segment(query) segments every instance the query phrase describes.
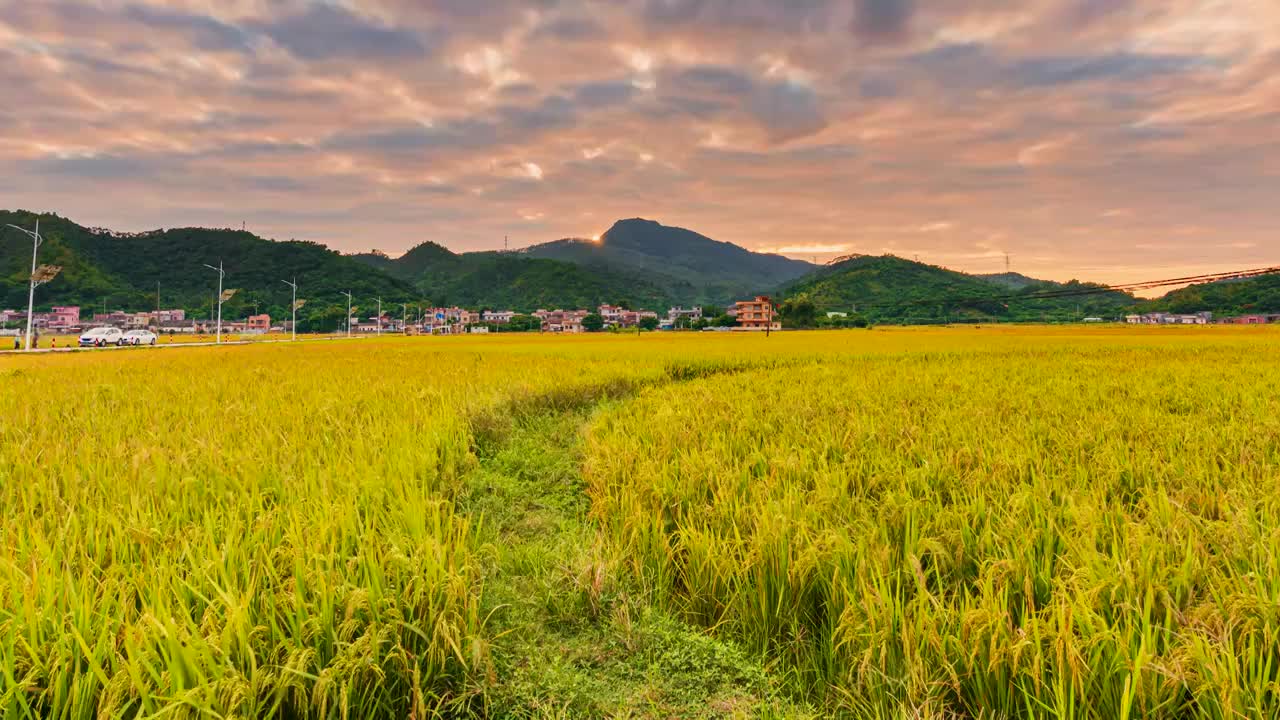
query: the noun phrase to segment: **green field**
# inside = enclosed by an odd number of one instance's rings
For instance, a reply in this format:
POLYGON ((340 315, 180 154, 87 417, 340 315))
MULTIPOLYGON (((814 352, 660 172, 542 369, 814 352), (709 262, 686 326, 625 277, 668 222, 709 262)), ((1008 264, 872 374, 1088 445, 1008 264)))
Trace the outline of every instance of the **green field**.
POLYGON ((559 337, 415 338, 0 357, 0 718, 510 717, 1280 718, 1280 334, 1269 328, 983 328, 795 333, 559 337))

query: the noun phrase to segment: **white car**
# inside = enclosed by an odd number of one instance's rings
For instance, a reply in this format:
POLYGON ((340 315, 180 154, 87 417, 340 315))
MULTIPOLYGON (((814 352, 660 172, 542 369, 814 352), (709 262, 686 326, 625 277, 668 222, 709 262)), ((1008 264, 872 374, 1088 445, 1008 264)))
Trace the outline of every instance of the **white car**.
POLYGON ((151 330, 131 330, 123 334, 119 342, 122 345, 155 345, 157 342, 157 335, 151 330))
POLYGON ((99 327, 88 330, 79 337, 79 347, 101 347, 109 345, 119 345, 124 335, 120 329, 113 327, 99 327))

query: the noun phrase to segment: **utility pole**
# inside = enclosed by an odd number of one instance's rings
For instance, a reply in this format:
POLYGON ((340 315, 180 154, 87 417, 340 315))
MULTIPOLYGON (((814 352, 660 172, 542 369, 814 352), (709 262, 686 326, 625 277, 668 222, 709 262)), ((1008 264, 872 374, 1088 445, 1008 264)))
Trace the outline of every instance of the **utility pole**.
POLYGON ((224 294, 223 283, 225 276, 222 260, 220 260, 218 267, 214 268, 213 266, 206 264, 204 266, 218 273, 219 277, 218 285, 217 304, 217 320, 216 341, 217 345, 221 343, 222 329, 222 307, 224 300, 224 294))
POLYGON ((504 236, 504 252, 509 252, 509 236, 504 236))
POLYGON ((407 303, 402 303, 402 332, 407 329, 408 325, 407 320, 407 303))
POLYGON ((349 339, 351 336, 351 323, 352 301, 352 293, 346 291, 344 294, 348 299, 348 307, 346 327, 346 335, 349 339))
POLYGON ((1006 252, 1004 257, 1005 257, 1006 272, 1007 274, 1011 272, 1011 259, 1010 254, 1006 252))
POLYGON ((296 321, 298 305, 297 296, 297 284, 295 276, 292 282, 282 280, 281 282, 291 287, 292 291, 291 312, 291 340, 296 342, 296 321))
POLYGON ((382 302, 380 298, 377 299, 378 312, 376 335, 380 337, 382 333, 382 302))
POLYGON ((31 270, 31 275, 29 279, 29 295, 25 342, 25 350, 32 350, 33 307, 34 301, 34 292, 37 285, 36 275, 37 267, 38 251, 42 241, 39 231, 39 218, 37 217, 35 224, 35 230, 31 231, 11 224, 7 226, 27 234, 33 241, 33 248, 31 270))

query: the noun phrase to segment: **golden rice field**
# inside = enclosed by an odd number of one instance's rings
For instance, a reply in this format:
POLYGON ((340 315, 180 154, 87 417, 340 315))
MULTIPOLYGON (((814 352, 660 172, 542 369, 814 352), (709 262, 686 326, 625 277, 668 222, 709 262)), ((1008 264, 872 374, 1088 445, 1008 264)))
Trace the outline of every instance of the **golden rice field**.
POLYGON ((1280 718, 1280 334, 1269 328, 1086 328, 1008 327, 731 335, 425 338, 0 357, 0 718, 724 717, 1021 718, 1280 718))

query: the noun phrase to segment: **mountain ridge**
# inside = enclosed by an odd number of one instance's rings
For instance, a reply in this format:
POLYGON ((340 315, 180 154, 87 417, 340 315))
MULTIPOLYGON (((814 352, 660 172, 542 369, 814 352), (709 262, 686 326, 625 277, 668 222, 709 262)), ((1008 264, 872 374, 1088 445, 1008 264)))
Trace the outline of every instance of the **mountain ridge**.
POLYGON ((781 294, 784 299, 804 298, 812 302, 817 311, 858 312, 874 322, 891 323, 970 321, 1018 321, 1079 319, 1094 314, 1115 315, 1117 311, 1138 304, 1138 299, 1125 293, 1104 290, 1104 286, 1076 281, 1061 283, 1017 276, 1028 281, 1017 288, 1011 287, 1007 275, 995 280, 889 255, 878 256, 858 255, 839 260, 784 287, 781 294), (1033 296, 1050 291, 1079 291, 1075 297, 1047 298, 1033 296))
POLYGON ((615 222, 598 240, 564 239, 532 246, 519 251, 524 255, 566 261, 589 267, 602 267, 616 272, 639 273, 678 296, 686 304, 703 303, 723 305, 750 295, 769 291, 814 270, 813 264, 779 255, 754 252, 730 242, 715 240, 694 231, 642 218, 630 218, 615 222), (691 288, 692 296, 684 296, 691 288))
MULTIPOLYGON (((528 311, 541 308, 591 308, 605 302, 661 310, 669 305, 726 304, 758 294, 809 299, 819 311, 859 311, 877 322, 1077 320, 1090 315, 1113 318, 1124 312, 1207 310, 1222 315, 1280 312, 1280 275, 1185 287, 1155 299, 1141 299, 1091 283, 1045 281, 1015 273, 973 275, 892 256, 849 255, 822 267, 751 251, 686 230, 640 219, 620 220, 599 241, 559 240, 533 248, 600 246, 611 248, 602 259, 578 252, 577 261, 542 257, 538 251, 456 253, 437 242, 421 242, 396 259, 377 251, 344 255, 317 243, 273 240, 235 229, 175 228, 139 233, 120 233, 85 227, 53 214, 39 214, 44 237, 39 263, 62 266, 61 275, 37 291, 37 305, 74 304, 91 307, 146 309, 156 307, 156 282, 160 283, 161 305, 207 314, 217 277, 202 265, 224 263, 228 271, 226 287, 241 289, 225 308, 229 315, 266 312, 277 318, 288 314, 289 293, 282 281, 298 278, 307 307, 301 317, 315 328, 334 326, 346 312, 342 292, 350 291, 365 305, 380 296, 385 305, 418 302, 528 311), (723 257, 743 261, 726 269, 715 264, 723 257), (1042 298, 1045 292, 1073 291, 1072 297, 1042 298), (770 274, 769 268, 782 267, 783 281, 770 274)), ((0 244, 0 307, 25 307, 31 243, 12 242, 8 234, 0 244)), ((32 226, 37 213, 0 210, 0 225, 32 226)))
MULTIPOLYGON (((350 291, 358 298, 382 298, 387 304, 417 300, 418 294, 411 285, 319 244, 310 242, 269 240, 239 229, 175 228, 138 233, 118 233, 85 227, 55 214, 38 214, 20 210, 0 212, 0 226, 11 224, 31 228, 38 216, 43 239, 38 262, 62 267, 62 272, 51 282, 37 290, 37 306, 78 305, 91 307, 155 309, 157 302, 167 308, 179 307, 206 317, 218 284, 217 275, 203 265, 222 265, 226 270, 225 288, 239 290, 224 306, 224 314, 232 317, 264 312, 278 318, 287 316, 292 292, 282 281, 298 279, 301 297, 309 301, 299 320, 314 318, 315 327, 335 327, 345 312, 346 302, 341 293, 350 291)), ((31 243, 17 243, 0 241, 0 306, 26 307, 31 243)))

